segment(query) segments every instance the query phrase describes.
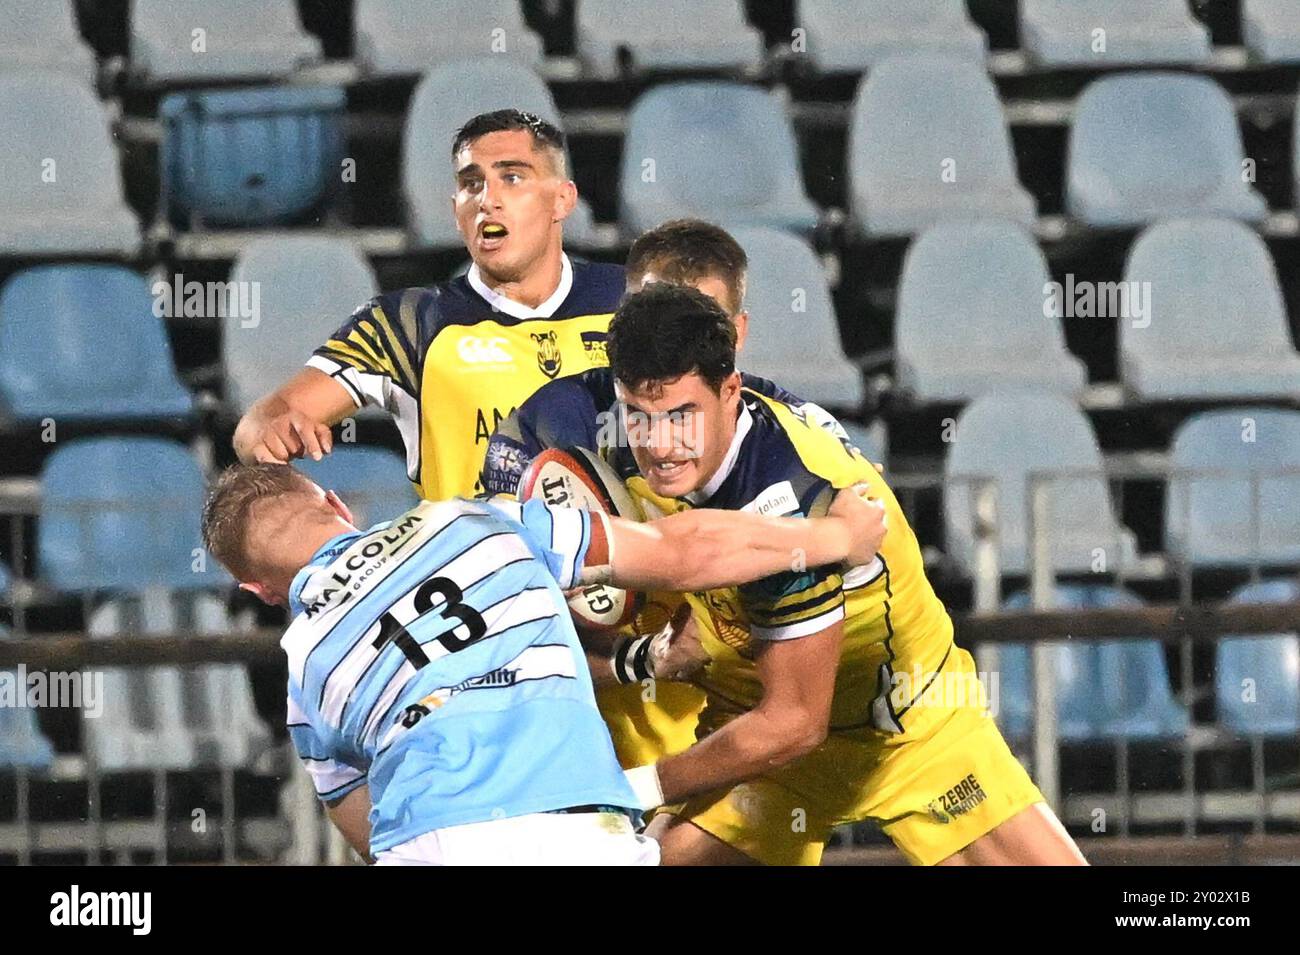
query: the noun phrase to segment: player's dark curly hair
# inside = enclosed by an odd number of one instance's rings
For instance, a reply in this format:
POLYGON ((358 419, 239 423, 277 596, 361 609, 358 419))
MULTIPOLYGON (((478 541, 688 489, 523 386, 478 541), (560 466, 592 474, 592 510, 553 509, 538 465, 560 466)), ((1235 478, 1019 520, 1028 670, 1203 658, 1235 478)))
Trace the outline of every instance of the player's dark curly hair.
POLYGON ((736 329, 727 314, 715 300, 691 287, 656 283, 625 299, 610 323, 607 347, 611 369, 616 379, 632 389, 643 390, 645 386, 672 381, 690 373, 699 374, 716 393, 735 369, 736 329))
POLYGON ((460 127, 453 140, 452 149, 453 159, 466 146, 481 137, 490 133, 506 131, 525 131, 531 134, 536 148, 550 151, 559 172, 563 173, 565 160, 565 136, 559 128, 535 114, 511 108, 493 111, 477 115, 460 127))
POLYGON ((741 310, 745 293, 748 262, 746 254, 739 244, 727 231, 716 225, 702 220, 686 218, 667 221, 642 234, 632 243, 626 262, 627 279, 632 286, 638 284, 646 273, 653 272, 661 280, 681 285, 692 285, 701 280, 712 277, 722 280, 727 287, 731 301, 723 304, 735 313, 741 310))

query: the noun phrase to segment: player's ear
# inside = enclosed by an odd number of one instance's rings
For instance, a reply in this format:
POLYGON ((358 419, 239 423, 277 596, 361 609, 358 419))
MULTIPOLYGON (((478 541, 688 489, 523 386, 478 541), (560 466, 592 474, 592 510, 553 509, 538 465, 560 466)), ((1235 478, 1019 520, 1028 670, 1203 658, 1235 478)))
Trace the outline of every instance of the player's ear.
POLYGON ((575 184, 571 179, 562 183, 556 194, 554 210, 554 221, 563 221, 572 213, 577 203, 577 189, 575 184))
POLYGON ((324 498, 336 514, 348 523, 354 526, 356 523, 351 511, 333 490, 327 490, 324 498))
POLYGON ((272 593, 271 590, 262 584, 254 582, 240 582, 239 589, 251 593, 264 603, 274 606, 278 604, 279 602, 272 593))
POLYGON ((743 309, 733 316, 733 322, 736 328, 736 351, 738 352, 742 349, 747 337, 749 317, 747 310, 743 309))
POLYGON ((724 403, 729 404, 733 401, 739 400, 739 394, 741 386, 741 379, 739 371, 733 371, 727 378, 723 380, 720 391, 720 398, 724 403))

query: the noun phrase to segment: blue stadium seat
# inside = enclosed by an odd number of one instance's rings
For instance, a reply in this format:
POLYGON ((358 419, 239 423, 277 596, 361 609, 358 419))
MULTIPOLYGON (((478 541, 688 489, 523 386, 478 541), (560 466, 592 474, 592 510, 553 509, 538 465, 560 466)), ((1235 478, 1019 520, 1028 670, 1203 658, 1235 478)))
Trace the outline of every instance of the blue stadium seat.
POLYGON ((97 66, 94 53, 81 38, 78 31, 73 0, 0 0, 0 23, 4 24, 4 31, 0 35, 0 72, 11 72, 54 69, 65 73, 92 89, 96 80, 97 66))
POLYGON ((204 476, 186 448, 173 442, 146 436, 78 438, 59 445, 46 461, 41 476, 42 500, 37 539, 38 566, 41 579, 57 590, 67 592, 125 591, 135 593, 151 587, 184 591, 206 589, 226 584, 230 579, 201 548, 199 522, 205 491, 204 476))
POLYGON ((333 452, 317 462, 307 458, 295 463, 298 468, 324 489, 335 491, 352 512, 358 527, 364 528, 389 520, 418 504, 418 497, 406 477, 404 460, 396 454, 379 448, 341 445, 336 444, 333 452))
POLYGON ((629 114, 622 163, 620 195, 622 225, 629 236, 638 234, 669 219, 690 216, 726 221, 730 225, 766 226, 810 231, 818 223, 818 211, 804 193, 793 130, 778 99, 760 88, 726 81, 702 81, 659 85, 639 98, 629 114))
POLYGON ((1245 407, 1200 413, 1187 420, 1176 432, 1169 455, 1172 472, 1165 499, 1165 547, 1171 555, 1195 565, 1245 566, 1259 561, 1266 564, 1300 563, 1300 411, 1245 407), (1258 551, 1252 518, 1251 475, 1256 476, 1259 496, 1258 551))
POLYGON ((1011 385, 1077 396, 1086 387, 1086 372, 1081 362, 1067 351, 1059 318, 1044 316, 1044 286, 1052 280, 1045 258, 1032 237, 1014 222, 992 221, 937 224, 921 235, 908 250, 899 288, 895 327, 896 376, 899 385, 919 401, 963 401, 996 387, 1011 385))
POLYGON ((258 239, 244 247, 231 273, 232 295, 242 288, 259 288, 259 315, 253 319, 228 319, 222 338, 227 403, 241 415, 253 401, 270 392, 300 370, 313 351, 340 326, 352 310, 379 292, 373 273, 355 245, 349 239, 309 236, 258 239))
POLYGON ((11 576, 8 567, 2 562, 0 562, 0 597, 3 597, 8 591, 11 585, 11 576))
MULTIPOLYGON (((1300 733, 1300 641, 1295 633, 1283 634, 1222 637, 1218 644, 1215 671, 1216 710, 1220 724, 1241 735, 1264 737, 1294 737, 1300 733)), ((1300 583, 1294 580, 1272 580, 1245 585, 1229 597, 1229 602, 1242 604, 1300 602, 1300 583)))
POLYGON ((321 42, 301 29, 294 0, 222 0, 218 4, 205 0, 132 0, 130 14, 130 50, 132 71, 152 81, 199 80, 286 76, 298 67, 321 59, 321 42))
POLYGON ((1209 58, 1211 48, 1209 30, 1192 16, 1186 0, 1021 0, 1020 11, 1021 42, 1030 56, 1039 63, 1054 66, 1102 67, 1123 64, 1171 63, 1197 63, 1209 58))
POLYGON ((1145 320, 1120 320, 1121 377, 1132 394, 1145 399, 1209 399, 1287 396, 1300 393, 1300 356, 1293 346, 1283 295, 1266 245, 1254 231, 1235 221, 1182 220, 1159 223, 1144 232, 1131 249, 1125 277, 1127 283, 1148 283, 1150 313, 1145 320))
POLYGON ((1268 213, 1264 198, 1243 181, 1243 145, 1232 102, 1224 90, 1208 78, 1178 73, 1157 72, 1119 75, 1094 81, 1078 99, 1067 156, 1067 211, 1090 226, 1114 228, 1137 227, 1159 219, 1213 215, 1256 222, 1268 213))
POLYGON ((345 93, 341 88, 289 86, 219 92, 187 92, 168 95, 159 108, 164 132, 160 156, 162 206, 169 219, 178 226, 252 227, 293 222, 320 207, 340 180, 344 141, 345 93))
POLYGON ((194 412, 193 399, 177 378, 165 329, 154 313, 154 301, 144 278, 126 268, 104 265, 39 266, 14 275, 0 291, 0 414, 20 421, 38 421, 45 418, 93 420, 186 418, 194 412))
POLYGON ((1264 63, 1300 63, 1300 0, 1242 0, 1241 14, 1243 40, 1254 58, 1264 63))
POLYGON ((880 444, 867 427, 851 422, 840 422, 848 436, 850 443, 855 447, 870 461, 876 464, 887 465, 887 449, 880 444))
POLYGON ((617 3, 583 0, 577 4, 575 30, 577 52, 589 70, 601 76, 616 75, 624 64, 636 70, 734 68, 758 65, 765 49, 761 32, 748 24, 742 0, 661 0, 655 3, 617 3))
POLYGON ((543 58, 542 40, 526 26, 518 0, 459 0, 453 3, 430 4, 425 0, 357 0, 354 13, 354 48, 356 59, 369 74, 376 75, 418 74, 445 60, 472 56, 503 55, 530 65, 537 65, 543 58))
MULTIPOLYGON (((1057 645, 1056 652, 1058 731, 1062 739, 1079 740, 1094 738, 1163 739, 1182 737, 1190 724, 1188 710, 1173 696, 1162 644, 1155 639, 1132 639, 1096 642, 1072 641, 1057 645)), ((1032 682, 1032 658, 1027 644, 999 646, 1001 710, 999 722, 1011 737, 1023 737, 1031 731, 1032 709, 1029 693, 1032 682)), ((1141 607, 1144 603, 1128 590, 1108 585, 1058 585, 1054 592, 1054 608, 1076 610, 1141 607)), ((1006 609, 1027 609, 1031 606, 1028 593, 1020 592, 1007 599, 1006 609)))
POLYGON ((940 221, 962 218, 1000 217, 1032 226, 1036 216, 1035 199, 1018 183, 1010 138, 995 87, 982 67, 972 62, 917 54, 904 54, 883 59, 862 81, 855 96, 849 130, 848 173, 853 214, 863 230, 871 236, 908 236, 940 221))
POLYGON ((863 398, 862 372, 843 355, 833 305, 820 261, 806 241, 794 235, 770 228, 738 228, 732 232, 749 259, 745 305, 751 318, 741 360, 744 370, 779 382, 801 398, 826 406, 857 408, 863 398))
POLYGON ((968 569, 974 566, 976 524, 973 509, 979 484, 972 479, 992 478, 996 485, 1000 567, 1003 573, 1027 574, 1030 560, 1028 479, 1031 474, 1060 475, 1048 484, 1048 531, 1054 572, 1113 572, 1133 561, 1136 546, 1132 533, 1116 520, 1096 438, 1086 417, 1072 402, 1058 395, 1039 392, 1011 391, 987 393, 969 404, 955 423, 955 432, 945 465, 944 510, 948 553, 968 569))
POLYGON ((108 117, 89 86, 65 74, 33 71, 0 72, 0 255, 36 257, 54 255, 134 255, 140 244, 139 225, 124 199, 116 149, 110 137, 108 117))
MULTIPOLYGON (((50 768, 54 758, 54 747, 39 727, 35 708, 0 705, 0 769, 19 767, 29 770, 41 771, 50 768)), ((14 681, 14 690, 25 695, 28 688, 17 682, 18 671, 6 671, 0 674, 0 678, 14 681)), ((0 640, 12 639, 11 633, 0 624, 0 640)))
MULTIPOLYGON (((430 70, 417 85, 408 111, 403 148, 402 183, 408 209, 408 225, 414 242, 422 246, 462 247, 450 200, 455 190, 451 151, 456 131, 477 114, 513 107, 533 113, 562 129, 562 119, 545 82, 528 67, 509 58, 490 56, 443 63, 430 70)), ((591 242, 593 224, 590 206, 582 199, 564 224, 566 242, 580 246, 591 242)))
POLYGON ((963 0, 912 0, 902 5, 895 0, 799 0, 795 24, 806 31, 807 52, 821 72, 856 72, 866 69, 887 56, 901 52, 922 52, 971 60, 982 64, 987 53, 987 37, 968 17, 963 0))

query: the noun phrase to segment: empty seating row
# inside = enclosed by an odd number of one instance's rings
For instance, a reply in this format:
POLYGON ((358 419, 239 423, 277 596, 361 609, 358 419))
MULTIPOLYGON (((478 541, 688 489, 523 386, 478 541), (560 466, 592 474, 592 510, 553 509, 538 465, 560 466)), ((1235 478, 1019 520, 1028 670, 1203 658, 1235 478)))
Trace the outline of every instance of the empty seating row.
POLYGON ((895 323, 896 374, 899 387, 918 402, 960 402, 1008 384, 1078 396, 1088 381, 1084 367, 1065 348, 1061 323, 1112 321, 1119 329, 1121 378, 1129 394, 1141 400, 1251 398, 1300 395, 1300 357, 1292 343, 1283 293, 1267 247, 1257 234, 1239 222, 1212 219, 1162 221, 1143 232, 1133 246, 1121 282, 1054 282, 1042 253, 1024 228, 1004 220, 944 223, 927 229, 908 249, 899 286, 895 323))
MULTIPOLYGON (((997 564, 1003 573, 1021 575, 1029 573, 1033 543, 1030 536, 1031 485, 1038 481, 1046 487, 1046 537, 1054 573, 1116 573, 1131 565, 1136 553, 1134 535, 1116 516, 1097 439, 1084 415, 1070 400, 1046 392, 1008 391, 986 394, 968 405, 955 421, 952 445, 944 465, 945 551, 970 571, 977 566, 982 537, 978 530, 987 516, 980 508, 984 487, 994 491, 997 564)), ((1265 407, 1242 407, 1194 414, 1178 429, 1170 450, 1164 512, 1164 548, 1171 558, 1197 566, 1295 565, 1300 562, 1300 412, 1265 407)))
MULTIPOLYGON (((1187 707, 1173 694, 1161 642, 1136 636, 1127 640, 1090 642, 1074 640, 1053 644, 1057 732, 1062 740, 1074 742, 1103 739, 1176 739, 1185 736, 1191 719, 1187 707)), ((1300 732, 1300 641, 1295 634, 1224 636, 1217 641, 1214 686, 1216 721, 1223 728, 1242 737, 1293 737, 1300 732)), ((997 654, 997 720, 1006 734, 1013 739, 1024 739, 1032 729, 1032 663, 1028 645, 1000 645, 997 654)), ((1106 585, 1062 585, 1055 588, 1053 605, 1059 609, 1128 608, 1142 606, 1142 601, 1129 591, 1106 585)), ((1228 603, 1300 602, 1300 583, 1294 580, 1275 580, 1242 586, 1230 596, 1228 603)), ((1013 594, 1006 602, 1007 609, 1027 609, 1030 604, 1026 593, 1013 594)))
MULTIPOLYGON (((919 55, 888 57, 863 80, 851 110, 847 177, 853 218, 868 237, 910 236, 939 221, 998 216, 1027 225, 1036 219, 1036 201, 1020 183, 997 91, 985 73, 971 63, 919 55)), ((1153 72, 1098 79, 1080 97, 1068 149, 1066 205, 1087 226, 1128 228, 1175 216, 1212 215, 1257 222, 1269 212, 1263 197, 1251 187, 1232 103, 1221 87, 1205 77, 1153 72)), ((620 179, 620 218, 628 236, 673 217, 694 215, 740 225, 760 225, 808 231, 821 216, 804 191, 793 128, 778 97, 755 87, 718 80, 655 86, 630 111, 620 179)), ((298 221, 319 209, 347 178, 342 161, 344 93, 336 87, 287 87, 173 95, 163 100, 161 170, 163 213, 181 228, 249 227, 298 221)), ((139 226, 125 201, 105 113, 91 92, 65 76, 0 74, 0 254, 131 254, 139 245, 139 226)), ((546 85, 526 65, 493 57, 444 64, 423 77, 412 100, 404 142, 403 183, 412 242, 418 246, 458 246, 450 205, 450 143, 456 129, 478 112, 511 106, 529 109, 558 124, 561 118, 546 85)), ((591 210, 584 202, 566 224, 570 241, 580 247, 593 236, 591 210)), ((1300 183, 1300 145, 1296 146, 1295 179, 1300 183)))

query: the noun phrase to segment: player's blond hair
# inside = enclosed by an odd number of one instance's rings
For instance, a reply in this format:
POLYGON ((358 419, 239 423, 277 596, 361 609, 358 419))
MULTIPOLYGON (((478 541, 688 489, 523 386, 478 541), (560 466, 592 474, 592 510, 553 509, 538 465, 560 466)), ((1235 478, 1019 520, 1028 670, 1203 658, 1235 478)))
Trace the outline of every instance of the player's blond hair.
POLYGON ((203 542, 208 551, 240 581, 253 580, 259 563, 248 547, 252 512, 261 504, 296 496, 315 497, 318 489, 311 480, 288 464, 236 464, 226 469, 217 480, 204 505, 201 524, 203 542))

